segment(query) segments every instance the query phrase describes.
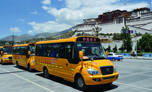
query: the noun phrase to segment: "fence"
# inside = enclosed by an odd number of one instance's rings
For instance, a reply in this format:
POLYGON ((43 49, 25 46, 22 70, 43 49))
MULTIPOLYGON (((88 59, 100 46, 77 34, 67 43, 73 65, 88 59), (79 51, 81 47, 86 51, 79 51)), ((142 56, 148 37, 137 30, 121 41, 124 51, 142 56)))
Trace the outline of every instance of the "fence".
MULTIPOLYGON (((152 53, 137 53, 137 58, 151 58, 152 60, 152 53)), ((122 56, 127 58, 136 57, 136 55, 132 55, 129 53, 120 53, 121 56, 122 54, 122 56)))

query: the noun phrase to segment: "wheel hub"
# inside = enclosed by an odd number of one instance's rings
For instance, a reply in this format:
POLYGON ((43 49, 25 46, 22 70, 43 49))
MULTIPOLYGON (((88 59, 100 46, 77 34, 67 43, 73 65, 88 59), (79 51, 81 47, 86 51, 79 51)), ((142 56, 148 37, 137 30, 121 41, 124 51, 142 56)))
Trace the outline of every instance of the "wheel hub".
POLYGON ((83 87, 84 85, 83 79, 82 78, 78 78, 78 85, 79 87, 83 87))

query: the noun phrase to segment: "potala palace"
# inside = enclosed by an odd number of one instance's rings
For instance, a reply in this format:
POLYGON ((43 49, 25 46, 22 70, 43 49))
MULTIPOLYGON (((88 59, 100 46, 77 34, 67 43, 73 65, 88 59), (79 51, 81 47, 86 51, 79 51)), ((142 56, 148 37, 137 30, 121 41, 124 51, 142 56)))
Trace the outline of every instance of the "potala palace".
MULTIPOLYGON (((130 28, 128 29, 135 31, 135 29, 137 33, 145 34, 146 32, 150 34, 152 34, 152 11, 150 11, 150 9, 146 7, 142 7, 144 8, 139 8, 132 10, 134 11, 129 11, 123 10, 125 11, 117 10, 106 12, 100 15, 98 15, 98 18, 94 18, 86 19, 83 20, 83 23, 77 25, 72 27, 72 30, 76 32, 75 33, 73 36, 76 36, 78 33, 87 32, 91 34, 94 34, 93 29, 94 25, 95 26, 97 22, 98 24, 103 29, 99 32, 102 33, 120 33, 121 30, 123 26, 127 25, 130 28)), ((103 43, 104 47, 107 48, 109 44, 112 48, 115 46, 116 43, 118 45, 118 49, 120 47, 122 43, 120 42, 115 42, 111 43, 103 43)), ((133 50, 136 44, 134 41, 133 45, 133 50)), ((104 38, 102 37, 98 36, 102 39, 104 38)), ((141 37, 136 38, 138 39, 141 37)), ((132 39, 134 40, 134 38, 132 39)))
POLYGON ((149 8, 143 7, 145 8, 134 9, 134 10, 129 12, 129 11, 124 10, 124 11, 119 10, 115 10, 110 12, 106 12, 100 15, 98 15, 98 18, 96 18, 84 19, 82 24, 78 24, 78 25, 72 27, 72 30, 77 32, 75 33, 76 34, 72 36, 74 36, 78 33, 84 31, 88 32, 92 32, 92 29, 95 25, 97 23, 101 26, 102 30, 101 33, 120 33, 121 28, 125 25, 127 25, 128 26, 130 30, 137 30, 137 32, 139 32, 143 34, 146 33, 146 32, 151 34, 152 32, 152 13, 149 8))

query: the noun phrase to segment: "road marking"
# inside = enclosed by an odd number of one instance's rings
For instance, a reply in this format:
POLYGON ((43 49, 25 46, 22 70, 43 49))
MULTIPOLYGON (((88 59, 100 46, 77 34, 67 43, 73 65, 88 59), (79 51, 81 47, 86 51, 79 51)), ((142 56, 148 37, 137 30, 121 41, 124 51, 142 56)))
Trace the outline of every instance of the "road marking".
POLYGON ((123 83, 117 82, 113 82, 115 83, 128 86, 141 89, 148 90, 152 91, 152 89, 141 87, 133 85, 123 83))
MULTIPOLYGON (((39 87, 41 87, 41 88, 46 90, 50 92, 56 92, 54 91, 49 89, 36 83, 25 78, 15 74, 13 73, 9 73, 19 78, 31 83, 39 87)), ((2 70, 7 72, 11 72, 2 68, 0 68, 2 70)))

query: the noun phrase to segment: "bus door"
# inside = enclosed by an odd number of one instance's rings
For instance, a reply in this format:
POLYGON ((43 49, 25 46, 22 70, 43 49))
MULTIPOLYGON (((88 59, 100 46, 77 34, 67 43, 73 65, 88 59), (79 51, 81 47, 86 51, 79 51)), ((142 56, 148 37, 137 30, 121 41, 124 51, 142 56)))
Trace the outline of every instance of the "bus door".
POLYGON ((65 43, 65 50, 64 54, 66 59, 63 63, 63 67, 65 76, 65 78, 70 79, 68 78, 73 79, 73 77, 74 71, 78 61, 77 57, 76 59, 77 56, 75 51, 76 51, 74 47, 74 44, 72 43, 65 43))
POLYGON ((21 47, 21 60, 20 60, 22 65, 25 67, 27 67, 27 59, 28 61, 27 54, 27 50, 28 52, 27 47, 28 46, 23 46, 25 47, 21 47))
POLYGON ((62 46, 64 44, 58 43, 56 43, 52 45, 51 57, 52 57, 51 63, 52 67, 50 70, 51 70, 57 75, 61 77, 65 76, 63 74, 63 61, 62 56, 60 50, 61 52, 62 46))
POLYGON ((32 56, 33 57, 34 56, 35 48, 35 46, 33 45, 32 45, 28 46, 27 50, 28 48, 26 55, 26 62, 27 60, 26 65, 29 63, 31 63, 29 62, 33 60, 32 56), (31 55, 28 55, 28 51, 32 52, 31 53, 31 55))

